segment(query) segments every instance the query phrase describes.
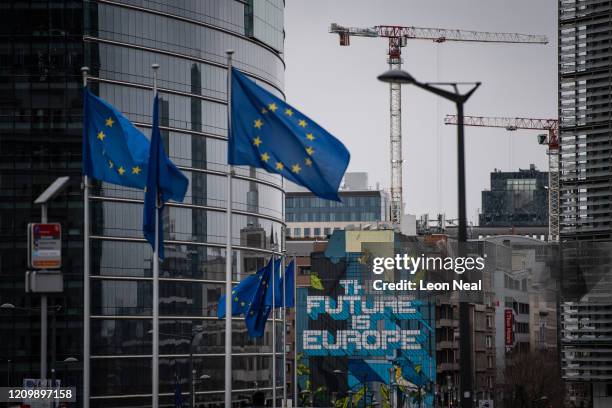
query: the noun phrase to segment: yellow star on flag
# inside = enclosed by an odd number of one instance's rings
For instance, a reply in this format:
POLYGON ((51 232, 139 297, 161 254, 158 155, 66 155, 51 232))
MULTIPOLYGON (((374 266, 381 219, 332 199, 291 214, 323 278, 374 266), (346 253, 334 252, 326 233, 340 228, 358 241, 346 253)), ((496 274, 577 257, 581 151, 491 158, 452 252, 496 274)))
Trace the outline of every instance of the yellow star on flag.
POLYGON ((109 168, 113 168, 114 167, 114 163, 111 161, 107 162, 109 163, 109 168))
POLYGON ((265 162, 267 162, 270 158, 269 154, 266 152, 264 152, 261 156, 261 160, 265 162))
POLYGON ((314 153, 314 149, 310 146, 305 149, 308 154, 311 155, 314 153))
POLYGON ((105 122, 106 126, 111 127, 112 127, 114 123, 113 119, 109 117, 105 122))
POLYGON ((258 129, 259 129, 263 126, 263 122, 259 119, 258 119, 254 121, 254 127, 258 129))
POLYGON ((298 125, 304 128, 307 126, 307 122, 306 121, 302 119, 303 120, 299 120, 298 125))
POLYGON ((98 139, 102 141, 103 141, 106 136, 102 131, 100 131, 97 136, 98 139))
POLYGON ((132 174, 140 174, 141 170, 142 169, 138 166, 136 166, 132 168, 132 174))
POLYGON ((298 164, 294 164, 292 167, 292 172, 296 173, 297 175, 301 170, 301 166, 298 164))
POLYGON ((259 147, 259 146, 262 142, 259 136, 258 136, 253 139, 253 144, 258 147, 259 147))
POLYGON ((271 103, 268 105, 268 109, 273 112, 275 112, 278 108, 276 104, 275 103, 271 103))
POLYGON ((277 162, 276 165, 276 169, 279 170, 283 170, 284 166, 282 162, 277 162))
POLYGON ((311 141, 313 141, 315 138, 313 134, 312 133, 308 133, 307 135, 306 133, 306 138, 311 141))
POLYGON ((262 108, 261 111, 262 114, 267 114, 268 111, 264 108, 262 108))
POLYGON ((289 108, 285 110, 285 114, 288 116, 292 116, 293 115, 293 111, 289 108))
POLYGON ((121 165, 118 169, 118 173, 121 175, 123 175, 125 172, 125 170, 121 165))
POLYGON ((306 159, 305 157, 305 164, 308 166, 312 166, 312 162, 313 163, 311 159, 307 157, 306 159))

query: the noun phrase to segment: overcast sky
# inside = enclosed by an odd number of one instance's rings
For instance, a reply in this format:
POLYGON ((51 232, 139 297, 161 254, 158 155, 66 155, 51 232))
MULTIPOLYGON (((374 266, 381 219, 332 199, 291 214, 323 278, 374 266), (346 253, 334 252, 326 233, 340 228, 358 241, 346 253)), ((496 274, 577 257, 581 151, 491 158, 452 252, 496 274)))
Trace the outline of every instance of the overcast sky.
MULTIPOLYGON (((349 171, 367 171, 372 187, 377 181, 387 188, 390 183, 389 148, 389 86, 376 80, 376 76, 387 69, 387 40, 383 38, 351 38, 351 47, 340 47, 338 36, 328 33, 330 22, 346 26, 368 27, 378 25, 394 25, 449 28, 548 35, 549 45, 454 43, 436 44, 430 41, 410 40, 402 52, 405 69, 421 81, 482 81, 482 85, 466 105, 466 115, 557 118, 557 2, 553 0, 287 0, 285 18, 286 40, 285 47, 287 100, 343 141, 352 154, 349 171)), ((406 212, 416 214, 445 212, 448 218, 456 218, 456 127, 443 125, 444 114, 454 113, 454 105, 414 87, 404 86, 402 90, 403 184, 406 212)), ((481 190, 489 188, 489 175, 495 168, 507 171, 528 168, 532 162, 540 169, 547 170, 546 149, 536 143, 538 131, 507 132, 503 129, 467 127, 466 132, 466 164, 468 217, 473 222, 481 205, 481 190)))

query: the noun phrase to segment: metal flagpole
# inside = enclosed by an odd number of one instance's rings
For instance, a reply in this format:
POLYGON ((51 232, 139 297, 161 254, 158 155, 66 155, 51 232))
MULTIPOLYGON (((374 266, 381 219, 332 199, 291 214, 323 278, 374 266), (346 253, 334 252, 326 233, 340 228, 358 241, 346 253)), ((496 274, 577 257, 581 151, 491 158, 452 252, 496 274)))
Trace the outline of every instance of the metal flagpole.
MULTIPOLYGON (((89 408, 90 386, 90 248, 89 244, 90 228, 89 205, 89 183, 88 176, 84 174, 83 181, 83 201, 84 210, 83 233, 84 240, 83 255, 84 272, 83 277, 83 294, 84 298, 83 305, 83 398, 83 408, 89 408)), ((83 80, 83 88, 87 87, 87 80, 89 68, 84 65, 81 69, 83 80)), ((83 119, 83 127, 86 123, 83 119)))
POLYGON ((297 312, 298 312, 297 285, 297 274, 296 272, 297 268, 296 257, 294 254, 292 257, 293 264, 294 284, 293 288, 294 298, 294 352, 293 389, 293 396, 294 400, 293 403, 296 408, 298 405, 298 372, 297 368, 298 364, 297 351, 298 343, 297 339, 298 316, 297 312))
POLYGON ((275 308, 276 304, 275 293, 275 283, 277 275, 277 271, 275 267, 275 252, 274 254, 275 247, 273 247, 272 262, 272 277, 273 275, 271 288, 272 290, 272 352, 272 387, 273 385, 272 394, 272 408, 276 408, 277 377, 276 368, 276 323, 275 316, 276 318, 275 308))
MULTIPOLYGON (((152 326, 153 332, 152 347, 153 351, 152 362, 152 408, 158 408, 159 404, 159 256, 159 212, 159 193, 157 190, 155 217, 155 241, 153 257, 153 322, 152 326)), ((157 74, 159 67, 158 63, 152 64, 153 74, 153 88, 154 102, 157 95, 157 74)))
MULTIPOLYGON (((285 271, 286 267, 286 227, 284 224, 281 228, 281 236, 279 241, 281 246, 282 256, 281 270, 283 283, 282 288, 282 295, 283 302, 282 306, 283 338, 282 337, 283 346, 282 350, 283 354, 283 371, 282 375, 283 387, 283 398, 281 406, 285 408, 287 407, 287 389, 286 384, 287 360, 286 356, 287 350, 287 339, 286 332, 287 328, 286 321, 286 279, 286 275, 285 271)), ((282 199, 282 210, 283 220, 285 217, 285 203, 282 199)), ((281 178, 283 191, 285 188, 285 177, 281 178)))
MULTIPOLYGON (((286 338, 287 340, 286 331, 286 275, 285 271, 286 265, 286 258, 283 250, 281 269, 283 283, 282 287, 283 299, 282 319, 283 325, 283 340, 283 349, 282 347, 283 355, 283 371, 282 375, 283 385, 283 394, 282 407, 286 408, 287 400, 286 375, 287 368, 286 349, 286 338)), ((282 229, 284 238, 284 226, 282 229)))
MULTIPOLYGON (((231 408, 232 404, 232 298, 231 294, 232 288, 232 194, 232 176, 233 170, 232 166, 228 163, 227 184, 227 196, 226 249, 226 284, 225 288, 226 300, 225 335, 225 408, 231 408)), ((227 87, 228 149, 229 147, 229 138, 231 131, 231 106, 232 60, 233 50, 227 50, 227 87)))

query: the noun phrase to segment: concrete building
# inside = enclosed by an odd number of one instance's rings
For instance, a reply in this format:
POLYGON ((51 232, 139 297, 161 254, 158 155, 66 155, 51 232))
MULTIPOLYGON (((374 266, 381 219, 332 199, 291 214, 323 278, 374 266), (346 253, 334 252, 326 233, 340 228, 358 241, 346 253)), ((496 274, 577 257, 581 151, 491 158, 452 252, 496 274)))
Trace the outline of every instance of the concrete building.
MULTIPOLYGON (((148 135, 151 127, 152 96, 152 63, 159 63, 160 122, 167 153, 191 181, 184 204, 169 203, 165 211, 166 258, 160 267, 160 406, 173 405, 176 375, 186 402, 189 388, 189 338, 196 327, 205 328, 194 340, 196 373, 211 378, 196 383, 197 405, 222 404, 224 389, 224 323, 216 318, 216 306, 225 284, 226 140, 227 134, 226 49, 235 49, 234 66, 275 94, 283 98, 284 68, 284 2, 280 0, 220 0, 180 2, 75 0, 69 1, 3 2, 0 7, 0 83, 0 133, 2 181, 0 268, 0 302, 28 308, 38 307, 39 298, 24 294, 26 224, 41 217, 32 202, 56 176, 72 176, 72 186, 51 205, 48 220, 62 223, 64 234, 64 259, 65 293, 50 297, 50 304, 62 306, 57 321, 57 361, 73 356, 78 362, 55 364, 64 384, 77 387, 77 396, 82 399, 83 245, 83 197, 80 189, 82 108, 81 65, 90 66, 90 89, 116 107, 148 135)), ((151 407, 152 252, 142 237, 142 191, 94 181, 91 193, 91 407, 151 407)), ((254 271, 268 259, 282 234, 284 193, 281 178, 259 170, 237 167, 234 182, 234 207, 235 281, 254 271)), ((0 366, 15 387, 38 372, 38 320, 33 312, 0 310, 0 361, 11 360, 10 366, 0 366)), ((269 334, 261 341, 248 340, 242 321, 234 322, 234 401, 246 402, 256 388, 271 394, 271 339, 269 334)))

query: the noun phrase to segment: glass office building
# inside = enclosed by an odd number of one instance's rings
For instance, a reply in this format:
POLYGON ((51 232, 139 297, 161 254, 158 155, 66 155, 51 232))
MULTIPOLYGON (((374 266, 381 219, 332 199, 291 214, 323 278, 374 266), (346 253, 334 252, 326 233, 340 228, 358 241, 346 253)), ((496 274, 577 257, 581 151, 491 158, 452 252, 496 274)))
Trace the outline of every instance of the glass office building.
POLYGON ((479 216, 479 225, 483 227, 499 227, 514 226, 518 227, 539 226, 548 226, 548 172, 542 172, 537 170, 533 164, 529 169, 520 169, 516 172, 508 172, 496 171, 490 174, 490 183, 491 187, 489 191, 482 191, 482 212, 479 216))
MULTIPOLYGON (((216 318, 217 301, 224 289, 226 185, 226 49, 234 49, 234 65, 271 92, 283 97, 283 1, 193 0, 166 3, 145 0, 99 1, 40 1, 3 3, 0 8, 3 23, 0 144, 2 148, 2 275, 0 301, 27 307, 36 306, 39 299, 23 293, 26 223, 39 216, 31 201, 58 175, 73 175, 73 185, 52 207, 48 219, 61 222, 64 230, 64 268, 66 293, 51 300, 63 306, 58 315, 58 371, 66 370, 66 381, 80 387, 82 360, 82 195, 80 187, 82 105, 80 66, 90 66, 89 86, 97 94, 114 105, 148 135, 150 131, 152 103, 152 63, 159 63, 160 120, 167 153, 191 181, 185 202, 168 204, 164 217, 166 258, 160 268, 160 404, 173 405, 176 377, 188 402, 190 336, 200 328, 193 341, 196 401, 203 406, 223 401, 224 322, 216 318), (70 355, 79 362, 62 363, 70 355)), ((142 191, 94 182, 91 193, 91 407, 151 406, 152 252, 142 237, 142 191)), ((279 247, 283 217, 283 183, 279 177, 249 168, 237 168, 233 186, 233 208, 234 280, 261 267, 279 247)), ((263 339, 255 341, 248 338, 242 320, 234 321, 234 400, 245 400, 257 389, 271 394, 272 354, 270 328, 263 339)), ((24 319, 14 310, 0 322, 1 336, 13 338, 0 346, 14 385, 26 377, 37 377, 38 329, 36 318, 24 319)))
POLYGON ((286 192, 286 216, 288 235, 293 238, 301 238, 324 237, 330 234, 336 229, 343 229, 350 225, 375 225, 389 220, 389 198, 384 190, 365 190, 361 191, 341 190, 339 194, 342 202, 329 201, 319 198, 309 192, 286 192))

